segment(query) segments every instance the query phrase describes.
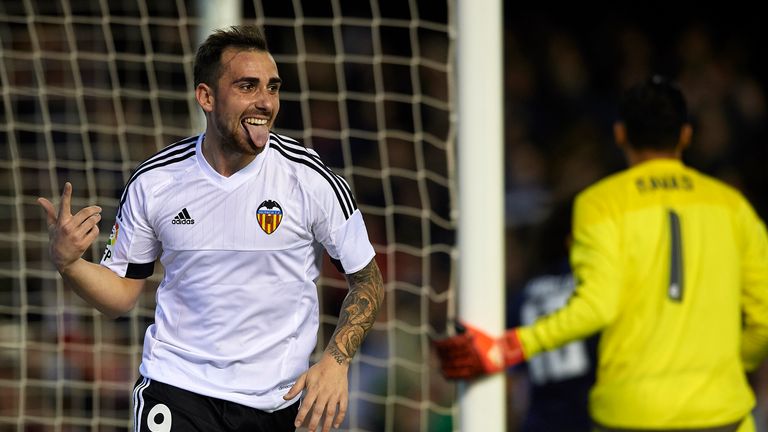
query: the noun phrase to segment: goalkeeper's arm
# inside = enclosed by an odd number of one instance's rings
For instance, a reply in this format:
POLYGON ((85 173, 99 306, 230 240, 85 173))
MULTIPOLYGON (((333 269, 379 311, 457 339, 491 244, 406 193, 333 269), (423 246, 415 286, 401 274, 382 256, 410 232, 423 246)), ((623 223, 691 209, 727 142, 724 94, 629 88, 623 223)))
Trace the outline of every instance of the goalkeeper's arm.
POLYGON ((469 379, 502 371, 506 368, 524 361, 526 357, 518 336, 517 328, 506 331, 502 337, 495 338, 476 328, 464 324, 461 333, 455 336, 434 342, 441 365, 442 372, 445 377, 451 379, 469 379))

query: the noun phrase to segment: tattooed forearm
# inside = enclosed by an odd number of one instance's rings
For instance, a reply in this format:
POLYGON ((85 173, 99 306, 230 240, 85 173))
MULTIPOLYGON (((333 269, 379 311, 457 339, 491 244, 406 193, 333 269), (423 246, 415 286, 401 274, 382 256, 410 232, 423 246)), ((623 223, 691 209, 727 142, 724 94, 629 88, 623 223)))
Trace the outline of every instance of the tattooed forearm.
POLYGON ((339 364, 350 361, 360 346, 365 336, 374 324, 378 311, 384 297, 384 291, 381 273, 375 261, 371 260, 367 266, 355 273, 346 276, 350 290, 342 305, 338 325, 326 350, 339 364))

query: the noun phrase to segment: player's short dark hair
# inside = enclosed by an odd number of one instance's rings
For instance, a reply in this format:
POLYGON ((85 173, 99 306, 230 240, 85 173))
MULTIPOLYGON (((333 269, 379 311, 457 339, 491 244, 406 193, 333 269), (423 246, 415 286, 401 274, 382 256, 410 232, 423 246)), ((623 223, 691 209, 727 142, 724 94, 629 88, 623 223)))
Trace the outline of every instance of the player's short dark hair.
POLYGON ((194 84, 196 88, 201 82, 213 86, 218 80, 221 74, 221 55, 228 48, 233 48, 245 50, 255 50, 268 52, 266 39, 260 28, 253 26, 232 26, 227 28, 215 30, 199 47, 196 54, 194 66, 194 84))
POLYGON ((636 149, 652 149, 661 150, 674 149, 678 143, 682 126, 688 121, 688 113, 685 99, 682 92, 678 86, 666 78, 657 75, 628 89, 624 94, 620 104, 619 113, 621 121, 625 124, 629 145, 636 149))

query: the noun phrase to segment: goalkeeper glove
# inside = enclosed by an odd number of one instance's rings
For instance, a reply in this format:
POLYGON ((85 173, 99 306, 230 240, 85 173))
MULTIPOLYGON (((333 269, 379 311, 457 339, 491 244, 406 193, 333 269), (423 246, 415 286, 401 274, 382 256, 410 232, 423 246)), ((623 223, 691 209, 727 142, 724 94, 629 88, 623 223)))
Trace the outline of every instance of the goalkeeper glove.
POLYGON ((526 360, 518 337, 516 329, 508 330, 501 338, 494 338, 478 329, 465 324, 457 327, 461 333, 452 337, 434 342, 441 365, 442 372, 445 377, 451 379, 469 379, 498 372, 526 360))

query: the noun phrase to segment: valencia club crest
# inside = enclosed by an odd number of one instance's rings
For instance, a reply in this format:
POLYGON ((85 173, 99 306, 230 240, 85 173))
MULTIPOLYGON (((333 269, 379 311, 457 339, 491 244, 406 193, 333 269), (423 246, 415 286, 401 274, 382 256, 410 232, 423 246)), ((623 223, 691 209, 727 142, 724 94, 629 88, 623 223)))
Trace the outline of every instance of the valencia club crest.
POLYGON ((276 201, 270 200, 266 200, 260 204, 257 210, 257 218, 260 226, 266 234, 272 234, 279 226, 283 216, 283 211, 280 205, 276 201))

